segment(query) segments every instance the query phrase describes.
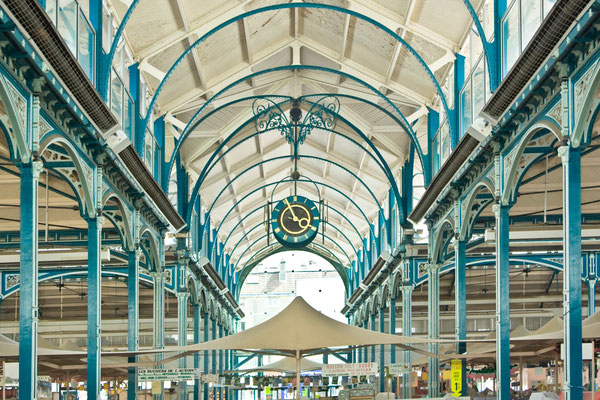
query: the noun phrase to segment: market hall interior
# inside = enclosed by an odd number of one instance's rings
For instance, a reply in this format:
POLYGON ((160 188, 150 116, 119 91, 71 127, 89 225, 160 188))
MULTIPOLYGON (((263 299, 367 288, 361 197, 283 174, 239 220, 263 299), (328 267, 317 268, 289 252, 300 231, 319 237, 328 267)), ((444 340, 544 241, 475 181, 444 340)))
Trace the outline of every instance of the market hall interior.
POLYGON ((460 398, 481 399, 600 399, 598 370, 600 242, 600 55, 600 3, 595 0, 0 0, 0 395, 2 399, 170 399, 219 400, 460 398))

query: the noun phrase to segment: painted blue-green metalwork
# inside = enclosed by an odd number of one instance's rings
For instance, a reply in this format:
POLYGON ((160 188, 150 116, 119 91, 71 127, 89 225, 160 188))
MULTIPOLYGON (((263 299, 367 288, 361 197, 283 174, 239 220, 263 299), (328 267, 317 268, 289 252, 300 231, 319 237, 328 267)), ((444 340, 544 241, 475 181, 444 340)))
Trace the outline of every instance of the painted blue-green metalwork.
MULTIPOLYGON (((235 252, 238 247, 243 241, 243 240, 247 238, 250 233, 259 227, 264 226, 263 222, 260 222, 254 226, 245 232, 245 233, 238 241, 229 253, 230 256, 233 256, 235 252)), ((338 228, 334 225, 328 224, 330 226, 343 236, 345 240, 349 243, 356 256, 359 257, 356 249, 352 243, 346 235, 338 228)), ((347 253, 343 253, 347 256, 347 253)), ((240 256, 240 260, 241 258, 243 256, 240 256)), ((237 267, 237 262, 236 265, 237 267)))
POLYGON ((314 97, 319 97, 328 95, 337 97, 338 98, 345 98, 362 102, 371 106, 384 113, 398 124, 411 139, 412 143, 415 147, 422 166, 424 157, 421 146, 416 134, 413 129, 412 125, 408 121, 405 116, 401 113, 397 115, 378 104, 357 96, 344 94, 335 94, 317 93, 299 97, 299 100, 305 101, 313 103, 307 99, 314 97))
MULTIPOLYGON (((463 2, 468 11, 483 46, 484 54, 488 69, 488 72, 490 92, 494 92, 499 83, 500 78, 497 59, 496 48, 498 41, 497 39, 500 35, 500 31, 495 31, 494 41, 490 42, 487 40, 485 32, 477 14, 470 1, 468 0, 463 0, 463 2)), ((495 18, 499 19, 502 17, 495 14, 495 18)))
MULTIPOLYGON (((138 267, 139 259, 137 249, 128 252, 128 275, 127 279, 128 293, 128 336, 127 345, 129 351, 137 351, 139 348, 139 265, 138 267)), ((127 394, 128 400, 134 400, 137 398, 138 384, 138 376, 136 367, 128 367, 128 387, 127 394)), ((137 355, 129 358, 128 362, 133 363, 137 363, 137 355)))
POLYGON ((257 118, 255 120, 255 127, 257 132, 276 129, 285 137, 288 143, 303 144, 307 136, 316 128, 327 128, 334 131, 336 124, 336 117, 339 113, 340 109, 340 103, 336 96, 323 96, 314 103, 311 108, 300 123, 301 127, 297 137, 295 137, 295 123, 290 122, 280 106, 268 97, 256 99, 253 103, 252 108, 254 114, 257 118))
MULTIPOLYGON (((265 234, 260 237, 248 246, 240 256, 234 266, 234 270, 237 270, 237 267, 240 261, 246 253, 249 250, 257 243, 262 240, 267 238, 268 234, 265 234)), ((332 242, 335 246, 339 248, 342 253, 344 254, 347 259, 349 264, 351 263, 350 257, 348 255, 344 249, 334 240, 329 236, 328 235, 324 235, 325 239, 327 239, 332 242)))
POLYGON ((510 336, 509 285, 509 207, 505 205, 496 204, 493 206, 496 217, 496 330, 497 334, 496 345, 496 371, 499 400, 510 400, 510 336))
MULTIPOLYGON (((385 345, 379 345, 379 361, 378 366, 379 364, 379 391, 383 393, 385 390, 385 345)), ((379 310, 379 333, 385 333, 385 299, 381 299, 381 306, 379 310)))
MULTIPOLYGON (((255 213, 260 210, 264 210, 264 205, 260 205, 253 210, 245 214, 243 218, 241 218, 231 230, 223 243, 223 247, 227 247, 226 246, 229 240, 232 235, 236 230, 247 218, 255 213)), ((359 232, 353 223, 348 219, 346 215, 335 208, 327 204, 323 204, 326 207, 330 210, 332 210, 337 213, 352 227, 354 231, 357 235, 359 240, 363 240, 359 232)), ((224 218, 217 228, 216 231, 217 236, 225 220, 224 218)), ((228 212, 226 215, 231 211, 236 208, 239 203, 237 201, 228 212)), ((217 258, 216 264, 219 265, 223 252, 217 258)), ((263 190, 262 186, 259 190, 263 190)), ((323 203, 319 202, 317 203, 321 204, 323 203)), ((215 251, 213 247, 213 252, 215 251)), ((351 243, 349 239, 349 243, 351 243)))
MULTIPOLYGON (((205 165, 205 169, 198 178, 198 181, 204 181, 215 166, 230 152, 245 142, 248 141, 257 136, 272 131, 279 130, 278 126, 273 128, 269 128, 265 130, 254 133, 244 138, 232 145, 223 152, 221 151, 230 138, 225 139, 222 145, 218 147, 212 155, 215 155, 221 153, 216 159, 209 161, 205 165)), ((320 128, 320 130, 337 135, 349 141, 358 147, 370 156, 370 157, 380 168, 389 180, 385 167, 376 157, 357 141, 346 135, 340 132, 326 128, 320 128)), ((240 132, 243 128, 245 124, 243 124, 231 134, 232 136, 240 132)), ((300 127, 305 127, 305 125, 297 125, 300 127)))
POLYGON ((568 239, 563 242, 564 269, 563 279, 564 305, 565 383, 566 400, 581 399, 583 395, 582 368, 582 300, 582 256, 581 193, 581 148, 574 148, 569 145, 559 147, 559 154, 562 160, 563 168, 563 237, 568 239))
MULTIPOLYGON (((110 77, 110 71, 115 55, 126 25, 138 4, 140 0, 133 0, 123 17, 119 26, 114 35, 109 52, 103 59, 101 65, 96 65, 99 70, 99 81, 97 84, 97 88, 99 93, 106 102, 110 77)), ((102 53, 101 47, 100 49, 96 49, 97 52, 102 53)))
MULTIPOLYGON (((286 99, 276 104, 278 107, 293 100, 291 96, 271 95, 266 96, 263 95, 259 96, 250 96, 234 100, 228 103, 222 105, 212 110, 201 118, 192 123, 188 123, 177 141, 167 168, 167 175, 170 175, 176 156, 184 142, 194 129, 198 126, 205 120, 219 111, 232 105, 246 101, 267 97, 274 99, 286 99)), ((339 98, 346 98, 362 102, 371 106, 384 113, 395 121, 410 137, 414 145, 422 165, 424 157, 420 144, 412 127, 403 114, 400 114, 400 118, 396 115, 378 104, 361 97, 343 94, 329 94, 339 98)), ((322 93, 303 96, 298 98, 308 103, 314 103, 308 99, 314 97, 321 97, 328 94, 322 93)), ((347 139, 360 146, 363 151, 368 152, 361 144, 344 135, 347 139)), ((381 166, 380 160, 379 160, 369 153, 369 156, 381 166)), ((348 124, 348 122, 342 116, 338 115, 335 117, 348 124)), ((253 117, 240 125, 243 126, 251 122, 253 117)))
MULTIPOLYGON (((389 334, 396 334, 396 295, 392 292, 390 296, 389 313, 389 334)), ((391 345, 390 348, 390 363, 392 364, 396 362, 396 350, 395 346, 391 345)))
MULTIPOLYGON (((440 321, 439 304, 440 296, 439 289, 440 267, 438 264, 428 264, 428 271, 429 272, 428 283, 428 339, 439 339, 439 319, 440 321)), ((429 343, 429 352, 435 355, 428 358, 428 397, 434 398, 439 396, 440 392, 439 383, 439 361, 437 357, 439 353, 439 343, 429 343)))
MULTIPOLYGON (((406 285, 401 287, 402 297, 402 334, 408 337, 412 336, 412 299, 413 285, 406 285)), ((403 386, 403 398, 412 398, 412 383, 409 379, 405 379, 403 386)), ((408 365, 410 365, 412 360, 412 355, 410 351, 403 351, 403 362, 408 365)))
POLYGON ((22 222, 20 228, 20 234, 21 251, 19 255, 20 263, 20 284, 22 293, 19 299, 20 314, 19 323, 20 338, 19 343, 19 400, 37 399, 37 372, 38 300, 38 206, 37 201, 38 181, 41 163, 30 162, 21 166, 20 199, 21 199, 20 216, 22 222))
MULTIPOLYGON (((461 340, 466 340, 467 336, 467 322, 466 295, 467 291, 466 286, 466 242, 457 238, 455 244, 455 320, 456 339, 461 340)), ((462 360, 462 375, 461 379, 462 385, 462 390, 461 395, 467 396, 466 364, 466 360, 462 360)), ((458 342, 456 350, 458 354, 462 354, 466 353, 466 342, 458 342)))
MULTIPOLYGON (((373 232, 373 229, 366 215, 362 209, 358 204, 342 191, 332 186, 325 183, 304 179, 298 179, 297 182, 306 182, 315 183, 319 185, 335 191, 341 195, 353 205, 360 213, 365 220, 371 232, 373 232)), ((237 203, 238 204, 245 200, 258 191, 270 186, 276 185, 283 182, 294 182, 291 179, 286 181, 281 181, 268 183, 254 189, 250 192, 242 197, 237 203)), ((236 208, 232 207, 225 215, 222 220, 226 220, 231 212, 236 208)), ((205 223, 203 226, 201 231, 206 232, 206 228, 210 225, 205 223)))
MULTIPOLYGON (((384 169, 398 202, 401 203, 401 196, 392 172, 384 158, 380 152, 370 139, 352 124, 338 115, 337 117, 352 128, 371 148, 377 157, 381 160, 381 164, 384 169)), ((199 175, 198 180, 192 192, 190 201, 193 202, 201 185, 198 182, 203 182, 206 176, 206 171, 222 148, 230 141, 241 128, 238 128, 235 133, 230 134, 226 139, 224 139, 206 163, 204 168, 199 175)), ((323 67, 301 66, 288 66, 278 67, 262 71, 252 74, 235 82, 235 84, 243 82, 255 76, 271 72, 275 72, 283 70, 291 70, 295 69, 310 70, 314 69, 319 70, 323 70, 337 74, 341 74, 340 71, 323 67)), ((190 220, 191 209, 186 217, 186 221, 190 220)), ((171 170, 174 159, 172 159, 168 170, 171 170)), ((213 98, 223 92, 224 90, 213 96, 213 98)), ((388 101, 394 108, 396 106, 388 100, 388 101)), ((405 216, 401 215, 402 222, 405 216)), ((208 102, 203 105, 203 107, 209 103, 208 102)), ((375 91, 375 88, 369 87, 375 91)))
MULTIPOLYGON (((367 184, 354 173, 336 162, 321 157, 306 155, 285 155, 262 160, 250 166, 230 180, 220 191, 211 204, 207 211, 209 215, 220 197, 227 189, 233 183, 241 176, 252 169, 264 164, 278 160, 294 158, 295 157, 303 159, 313 159, 328 163, 338 167, 351 175, 366 189, 373 199, 374 202, 381 212, 383 212, 376 197, 367 184)), ((197 193, 196 186, 193 191, 197 193)))
POLYGON ((88 321, 87 340, 88 344, 87 351, 87 391, 88 399, 95 400, 100 398, 100 387, 101 371, 100 367, 101 341, 101 260, 100 256, 101 244, 101 234, 102 224, 99 220, 100 217, 88 218, 88 291, 87 295, 88 305, 87 313, 88 321))

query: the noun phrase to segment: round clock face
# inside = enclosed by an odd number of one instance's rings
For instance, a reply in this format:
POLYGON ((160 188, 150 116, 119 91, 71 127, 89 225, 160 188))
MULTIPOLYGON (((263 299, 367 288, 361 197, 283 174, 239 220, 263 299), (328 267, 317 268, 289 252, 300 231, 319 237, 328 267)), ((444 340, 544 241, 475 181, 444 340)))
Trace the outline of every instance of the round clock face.
POLYGON ((271 223, 273 232, 277 240, 283 245, 288 247, 297 248, 305 246, 313 240, 317 233, 320 219, 318 208, 312 201, 302 196, 291 196, 282 200, 274 207, 271 217, 271 223))

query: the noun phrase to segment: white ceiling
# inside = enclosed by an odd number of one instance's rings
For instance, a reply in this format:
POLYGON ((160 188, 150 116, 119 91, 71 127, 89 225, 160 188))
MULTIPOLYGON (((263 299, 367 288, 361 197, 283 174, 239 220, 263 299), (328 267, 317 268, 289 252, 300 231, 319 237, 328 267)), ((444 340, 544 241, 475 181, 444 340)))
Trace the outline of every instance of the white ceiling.
MULTIPOLYGON (((331 10, 314 8, 293 8, 258 13, 227 26, 205 40, 180 63, 158 97, 158 112, 167 115, 169 135, 179 135, 174 126, 183 127, 203 105, 202 115, 233 100, 252 95, 282 95, 296 97, 320 93, 344 94, 371 101, 392 112, 392 107, 366 87, 351 79, 329 72, 313 70, 287 70, 264 74, 244 81, 206 105, 208 99, 230 84, 252 73, 279 66, 300 65, 325 67, 355 76, 388 96, 414 127, 424 147, 426 138, 423 121, 425 106, 437 107, 438 101, 434 85, 414 56, 385 31, 357 17, 331 10)), ((221 23, 244 12, 288 1, 268 0, 239 1, 207 0, 141 0, 125 30, 125 38, 151 90, 155 90, 163 75, 190 44, 221 23)), ((398 34, 418 52, 441 82, 445 80, 449 66, 471 26, 470 17, 462 0, 325 0, 317 2, 346 8, 372 18, 398 34)), ((299 170, 303 176, 339 189, 362 208, 370 221, 375 219, 379 205, 386 200, 389 187, 386 176, 370 156, 346 138, 315 129, 300 149, 300 153, 336 162, 362 179, 376 197, 377 204, 360 180, 335 165, 316 159, 300 158, 299 170)), ((211 170, 200 192, 204 207, 209 208, 224 186, 237 177, 218 199, 210 219, 217 227, 233 204, 262 184, 276 182, 288 176, 294 168, 291 157, 270 162, 240 173, 254 163, 291 154, 291 146, 276 132, 268 132, 248 140, 230 152, 211 170)), ((393 119, 374 107, 357 99, 341 98, 340 114, 364 133, 378 148, 399 182, 399 171, 409 154, 410 138, 393 119)), ((225 137, 253 116, 252 101, 244 101, 216 112, 197 126, 181 148, 184 164, 193 178, 197 177, 212 153, 225 137)), ((272 185, 249 196, 231 212, 220 231, 222 241, 246 214, 271 198, 272 185)), ((341 211, 363 236, 368 232, 368 224, 353 203, 332 189, 324 188, 321 193, 328 203, 341 211)), ((264 217, 262 212, 257 212, 240 224, 227 243, 229 250, 264 217)), ((329 221, 346 233, 356 248, 360 248, 360 239, 342 216, 330 211, 329 221)), ((245 248, 266 232, 255 228, 232 255, 234 263, 245 248)), ((119 21, 132 0, 112 0, 111 8, 119 21)), ((365 141, 343 122, 338 121, 336 129, 364 145, 365 141)), ((351 257, 353 252, 350 244, 332 228, 328 232, 351 257)), ((228 147, 257 131, 252 123, 242 129, 228 147)), ((300 183, 297 190, 314 199, 318 197, 313 184, 300 183)), ((279 199, 293 191, 291 183, 278 186, 273 199, 279 199)), ((344 260, 342 253, 330 243, 326 246, 344 260)), ((266 243, 258 241, 252 250, 258 250, 266 243)), ((472 3, 477 10, 483 1, 477 0, 472 3)), ((249 258, 254 251, 247 251, 244 258, 249 258)), ((303 103, 303 113, 309 108, 303 103)))

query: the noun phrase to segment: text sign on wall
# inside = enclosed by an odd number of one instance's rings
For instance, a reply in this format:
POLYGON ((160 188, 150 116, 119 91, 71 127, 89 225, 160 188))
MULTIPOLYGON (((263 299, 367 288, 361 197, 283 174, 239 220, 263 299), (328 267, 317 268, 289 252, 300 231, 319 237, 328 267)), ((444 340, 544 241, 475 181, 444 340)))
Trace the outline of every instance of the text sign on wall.
POLYGON ((370 363, 359 363, 337 364, 327 364, 323 366, 322 372, 322 376, 363 376, 378 375, 378 367, 377 363, 370 363))
POLYGON ((192 380, 196 378, 195 369, 191 368, 177 368, 175 369, 140 369, 138 373, 140 381, 173 381, 192 380))
POLYGON ((389 375, 396 376, 411 372, 411 368, 410 365, 402 363, 399 363, 395 364, 391 364, 388 366, 389 370, 389 375))

